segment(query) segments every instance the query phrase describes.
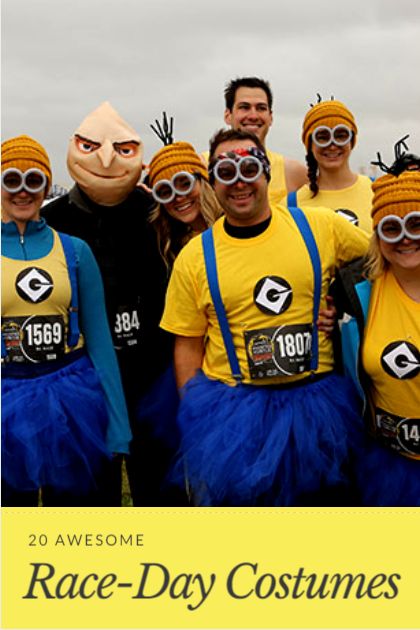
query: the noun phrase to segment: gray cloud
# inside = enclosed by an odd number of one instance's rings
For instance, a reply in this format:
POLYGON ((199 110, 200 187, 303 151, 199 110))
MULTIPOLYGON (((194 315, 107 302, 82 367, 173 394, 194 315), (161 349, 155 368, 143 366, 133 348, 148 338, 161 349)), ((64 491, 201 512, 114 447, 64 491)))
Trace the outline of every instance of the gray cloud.
POLYGON ((332 94, 350 107, 356 116, 360 132, 352 160, 353 166, 367 165, 379 149, 386 159, 392 159, 392 145, 404 133, 410 133, 409 145, 413 151, 420 152, 420 84, 417 78, 420 58, 420 3, 416 0, 352 0, 351 4, 332 1, 280 0, 211 0, 59 0, 3 0, 2 32, 3 138, 26 132, 44 143, 51 156, 57 181, 68 182, 65 161, 68 139, 81 120, 102 101, 107 100, 139 131, 145 142, 147 161, 160 145, 148 126, 165 109, 175 116, 175 134, 177 139, 189 140, 199 149, 205 148, 212 133, 223 124, 223 87, 232 77, 255 74, 269 80, 273 88, 275 121, 269 137, 270 147, 303 160, 303 147, 300 140, 302 118, 319 91, 326 99, 332 94))

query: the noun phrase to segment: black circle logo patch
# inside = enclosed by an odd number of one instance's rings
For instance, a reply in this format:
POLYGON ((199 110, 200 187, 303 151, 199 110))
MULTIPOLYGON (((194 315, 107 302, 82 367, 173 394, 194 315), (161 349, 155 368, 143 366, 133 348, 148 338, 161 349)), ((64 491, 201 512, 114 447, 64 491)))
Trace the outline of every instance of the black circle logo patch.
POLYGON ((387 346, 382 353, 381 358, 381 364, 384 371, 392 377, 399 379, 410 379, 416 377, 420 372, 420 351, 412 344, 405 341, 396 341, 387 346))
POLYGON ((335 210, 336 213, 344 218, 354 225, 359 226, 359 219, 355 212, 349 209, 341 208, 339 208, 335 210))
POLYGON ((263 313, 271 315, 277 315, 287 310, 290 306, 293 297, 291 285, 285 280, 276 276, 267 276, 258 281, 254 289, 254 301, 256 305, 263 313))
POLYGON ((24 301, 35 303, 39 303, 47 299, 51 294, 54 287, 52 278, 45 270, 35 267, 31 267, 20 272, 17 276, 15 286, 18 294, 24 301))

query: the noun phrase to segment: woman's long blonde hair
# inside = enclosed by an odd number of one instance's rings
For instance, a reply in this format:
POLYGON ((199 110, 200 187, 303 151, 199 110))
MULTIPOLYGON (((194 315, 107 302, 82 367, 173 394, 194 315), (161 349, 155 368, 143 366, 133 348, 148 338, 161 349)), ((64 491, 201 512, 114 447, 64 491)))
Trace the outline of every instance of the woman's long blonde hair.
MULTIPOLYGON (((159 251, 168 269, 172 268, 175 259, 180 251, 195 234, 190 226, 169 216, 163 204, 157 204, 153 209, 149 219, 156 231, 159 251)), ((197 174, 196 177, 200 184, 200 194, 201 214, 207 226, 210 226, 224 213, 216 197, 212 188, 206 180, 197 174)))

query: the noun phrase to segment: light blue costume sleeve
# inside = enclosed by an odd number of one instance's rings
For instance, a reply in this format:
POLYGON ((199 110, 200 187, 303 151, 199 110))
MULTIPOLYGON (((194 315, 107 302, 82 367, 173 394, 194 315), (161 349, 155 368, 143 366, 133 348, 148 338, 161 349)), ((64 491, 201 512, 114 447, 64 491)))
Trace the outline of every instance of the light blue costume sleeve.
POLYGON ((102 280, 98 266, 91 250, 85 242, 72 236, 78 264, 79 309, 80 315, 79 324, 85 340, 86 349, 97 373, 105 394, 109 416, 109 424, 107 432, 107 445, 111 452, 118 453, 128 453, 128 446, 131 439, 128 416, 117 360, 113 346, 106 313, 102 280))

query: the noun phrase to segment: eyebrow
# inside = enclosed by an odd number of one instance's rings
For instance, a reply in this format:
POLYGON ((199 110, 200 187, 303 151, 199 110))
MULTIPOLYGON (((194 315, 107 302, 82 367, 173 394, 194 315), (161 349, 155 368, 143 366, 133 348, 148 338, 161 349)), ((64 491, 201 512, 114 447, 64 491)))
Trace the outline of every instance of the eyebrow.
POLYGON ((139 146, 140 144, 140 142, 136 140, 132 139, 131 140, 127 140, 117 141, 113 143, 114 147, 115 145, 128 144, 135 144, 139 146))
POLYGON ((76 132, 75 137, 83 141, 85 141, 89 142, 93 144, 100 145, 101 143, 97 141, 91 139, 83 136, 79 134, 77 134, 76 132))

